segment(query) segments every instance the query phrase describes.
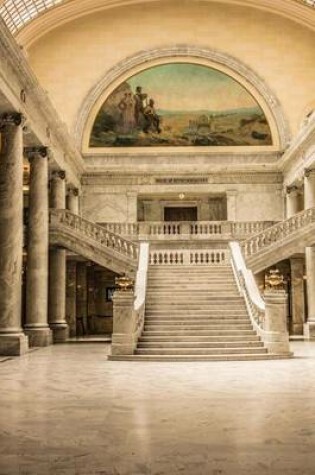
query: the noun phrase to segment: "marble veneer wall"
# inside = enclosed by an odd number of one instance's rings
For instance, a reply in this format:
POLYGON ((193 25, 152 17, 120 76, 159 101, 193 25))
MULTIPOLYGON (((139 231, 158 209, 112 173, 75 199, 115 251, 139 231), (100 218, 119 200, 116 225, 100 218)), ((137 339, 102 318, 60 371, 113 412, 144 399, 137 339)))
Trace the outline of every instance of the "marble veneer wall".
MULTIPOLYGON (((133 179, 126 179, 124 184, 119 183, 120 179, 111 178, 111 180, 99 177, 97 179, 90 177, 85 177, 83 186, 82 207, 83 216, 96 222, 136 222, 138 213, 138 201, 141 200, 141 194, 147 197, 159 195, 163 200, 163 193, 169 200, 172 195, 178 200, 179 193, 185 193, 189 201, 189 194, 202 197, 221 194, 227 197, 227 219, 233 221, 276 221, 284 219, 284 200, 282 190, 282 184, 277 177, 267 176, 268 180, 261 177, 261 183, 251 183, 241 178, 233 183, 223 183, 196 185, 179 185, 135 184, 133 179)), ((162 215, 160 211, 151 216, 158 221, 162 215)), ((185 206, 185 199, 181 203, 185 206)))

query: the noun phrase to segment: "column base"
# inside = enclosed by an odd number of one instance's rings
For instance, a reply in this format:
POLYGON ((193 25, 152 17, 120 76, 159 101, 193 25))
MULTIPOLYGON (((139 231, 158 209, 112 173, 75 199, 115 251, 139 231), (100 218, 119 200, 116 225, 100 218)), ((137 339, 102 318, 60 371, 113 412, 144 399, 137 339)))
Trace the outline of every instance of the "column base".
POLYGON ((32 347, 45 347, 51 345, 53 342, 53 336, 52 332, 49 327, 43 328, 29 328, 25 327, 24 330, 25 334, 28 336, 29 340, 29 346, 32 347))
POLYGON ((65 323, 53 323, 49 325, 51 329, 53 334, 53 342, 56 343, 63 343, 67 341, 69 337, 69 328, 67 324, 65 323))
POLYGON ((309 321, 304 324, 304 333, 305 339, 311 340, 315 340, 315 321, 309 321))
POLYGON ((22 333, 18 334, 0 334, 0 355, 5 356, 20 356, 28 352, 29 348, 28 337, 22 333))
POLYGON ((303 335, 304 333, 304 324, 302 323, 293 323, 292 326, 292 335, 297 335, 295 336, 303 335))

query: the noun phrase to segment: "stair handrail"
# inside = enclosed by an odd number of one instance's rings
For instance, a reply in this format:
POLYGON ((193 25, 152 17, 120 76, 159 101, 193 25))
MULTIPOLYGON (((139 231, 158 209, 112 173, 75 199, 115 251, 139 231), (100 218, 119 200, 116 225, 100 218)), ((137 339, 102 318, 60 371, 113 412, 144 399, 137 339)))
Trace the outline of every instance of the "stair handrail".
POLYGON ((144 323, 145 313, 146 294, 148 274, 150 252, 149 251, 149 242, 141 242, 139 248, 139 252, 138 267, 136 275, 135 290, 135 298, 133 310, 134 330, 134 334, 135 348, 138 340, 142 332, 144 323))
POLYGON ((231 254, 231 263, 239 291, 244 296, 247 309, 254 327, 258 330, 261 335, 264 331, 264 323, 266 307, 265 308, 265 303, 261 295, 253 274, 251 270, 247 268, 242 252, 240 243, 235 241, 229 243, 231 254))
POLYGON ((287 219, 268 228, 263 231, 256 234, 245 240, 241 245, 242 250, 245 258, 248 258, 276 243, 291 235, 305 226, 315 222, 315 207, 313 207, 302 211, 287 219))
POLYGON ((124 254, 134 260, 137 260, 139 248, 138 244, 119 235, 107 230, 103 227, 65 209, 49 209, 49 221, 51 225, 64 225, 69 228, 76 230, 82 233, 86 236, 93 239, 105 247, 110 248, 122 254, 124 254))

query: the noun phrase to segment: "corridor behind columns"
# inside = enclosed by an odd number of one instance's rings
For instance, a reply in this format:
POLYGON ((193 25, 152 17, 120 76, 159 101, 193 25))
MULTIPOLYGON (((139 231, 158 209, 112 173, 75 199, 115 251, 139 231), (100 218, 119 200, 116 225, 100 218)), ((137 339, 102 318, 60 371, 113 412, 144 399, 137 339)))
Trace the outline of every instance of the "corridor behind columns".
POLYGON ((2 424, 0 439, 0 475, 178 475, 217 475, 222 474, 245 475, 313 475, 315 463, 315 415, 314 382, 315 362, 315 342, 291 344, 296 357, 292 360, 202 363, 142 363, 112 362, 105 359, 110 347, 94 344, 80 346, 68 344, 56 345, 37 350, 19 358, 10 358, 0 364, 0 417, 2 424))

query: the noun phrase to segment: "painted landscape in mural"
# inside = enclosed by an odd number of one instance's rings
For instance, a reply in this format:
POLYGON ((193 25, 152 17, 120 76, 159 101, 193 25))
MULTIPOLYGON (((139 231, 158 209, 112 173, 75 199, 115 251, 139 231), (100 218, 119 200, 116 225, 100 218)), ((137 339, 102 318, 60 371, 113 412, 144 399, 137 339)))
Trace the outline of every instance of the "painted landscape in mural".
POLYGON ((252 146, 272 144, 271 131, 263 111, 251 94, 235 80, 223 73, 205 66, 185 63, 171 63, 150 68, 131 77, 112 92, 100 109, 93 126, 90 138, 90 147, 210 146, 252 146))

